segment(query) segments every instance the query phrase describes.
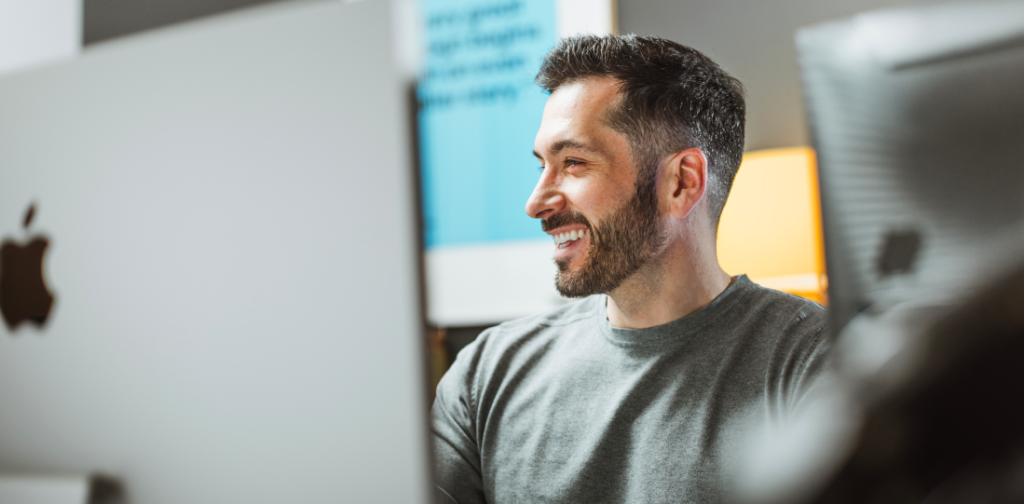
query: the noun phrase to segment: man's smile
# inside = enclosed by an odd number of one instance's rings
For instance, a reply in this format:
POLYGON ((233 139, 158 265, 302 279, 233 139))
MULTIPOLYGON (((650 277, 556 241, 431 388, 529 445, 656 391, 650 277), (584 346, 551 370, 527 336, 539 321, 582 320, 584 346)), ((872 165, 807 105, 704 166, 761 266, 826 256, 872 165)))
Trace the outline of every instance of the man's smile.
POLYGON ((572 242, 584 237, 587 233, 587 229, 583 229, 579 230, 575 230, 552 235, 555 243, 558 248, 565 248, 572 242))
POLYGON ((585 242, 582 238, 589 236, 589 230, 584 227, 573 226, 554 230, 554 232, 547 233, 552 236, 556 248, 555 257, 562 257, 568 255, 571 249, 577 249, 577 246, 585 242))

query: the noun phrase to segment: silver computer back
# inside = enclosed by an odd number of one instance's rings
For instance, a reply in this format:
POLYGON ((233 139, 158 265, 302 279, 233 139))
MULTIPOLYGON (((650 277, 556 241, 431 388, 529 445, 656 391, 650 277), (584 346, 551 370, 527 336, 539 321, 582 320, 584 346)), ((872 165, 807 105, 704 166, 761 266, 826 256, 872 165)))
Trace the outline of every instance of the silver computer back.
POLYGON ((809 120, 819 159, 830 300, 835 330, 839 330, 860 310, 935 296, 946 296, 978 274, 971 262, 999 235, 1021 226, 1024 216, 1024 1, 980 2, 910 7, 864 14, 799 30, 797 42, 809 120))
POLYGON ((191 23, 89 48, 79 60, 0 79, 0 238, 22 245, 39 236, 49 241, 43 271, 54 300, 44 324, 37 315, 12 328, 0 324, 0 471, 36 474, 99 473, 121 481, 132 503, 426 502, 428 483, 424 382, 414 209, 403 84, 395 65, 391 8, 387 0, 286 2, 191 23), (30 204, 36 209, 27 228, 22 225, 30 204))

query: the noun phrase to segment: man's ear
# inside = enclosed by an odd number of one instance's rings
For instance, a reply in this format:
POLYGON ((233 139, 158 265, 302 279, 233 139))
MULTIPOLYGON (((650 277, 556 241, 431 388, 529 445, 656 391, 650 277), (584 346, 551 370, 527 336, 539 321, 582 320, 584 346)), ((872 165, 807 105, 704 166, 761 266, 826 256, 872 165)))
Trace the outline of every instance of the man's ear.
POLYGON ((665 178, 667 182, 666 191, 668 195, 669 210, 672 216, 678 219, 683 219, 691 213, 704 196, 707 184, 707 160, 703 151, 698 148, 691 148, 679 152, 671 156, 665 165, 665 178))

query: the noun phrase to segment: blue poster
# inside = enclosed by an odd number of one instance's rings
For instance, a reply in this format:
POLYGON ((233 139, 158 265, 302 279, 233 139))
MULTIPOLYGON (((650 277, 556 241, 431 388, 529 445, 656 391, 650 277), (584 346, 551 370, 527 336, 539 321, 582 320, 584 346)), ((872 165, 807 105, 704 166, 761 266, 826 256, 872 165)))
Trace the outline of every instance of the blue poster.
POLYGON ((547 96, 533 81, 543 57, 556 41, 554 0, 421 0, 427 42, 426 63, 417 91, 420 104, 419 118, 426 248, 546 238, 537 221, 525 215, 524 206, 539 178, 539 164, 531 153, 547 96))

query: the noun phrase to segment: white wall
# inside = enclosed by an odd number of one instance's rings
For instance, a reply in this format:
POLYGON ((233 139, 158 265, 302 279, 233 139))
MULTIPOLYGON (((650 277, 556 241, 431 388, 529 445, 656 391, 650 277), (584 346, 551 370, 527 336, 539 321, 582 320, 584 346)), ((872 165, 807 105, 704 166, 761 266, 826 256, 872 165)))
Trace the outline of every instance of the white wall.
POLYGON ((558 33, 558 37, 565 37, 578 34, 593 34, 602 35, 612 33, 616 31, 615 6, 613 0, 556 0, 556 13, 558 33))

